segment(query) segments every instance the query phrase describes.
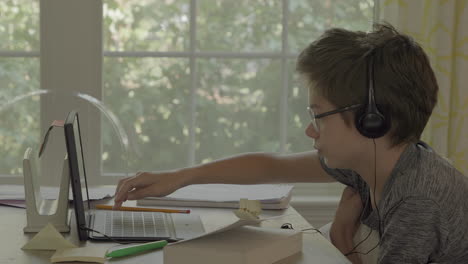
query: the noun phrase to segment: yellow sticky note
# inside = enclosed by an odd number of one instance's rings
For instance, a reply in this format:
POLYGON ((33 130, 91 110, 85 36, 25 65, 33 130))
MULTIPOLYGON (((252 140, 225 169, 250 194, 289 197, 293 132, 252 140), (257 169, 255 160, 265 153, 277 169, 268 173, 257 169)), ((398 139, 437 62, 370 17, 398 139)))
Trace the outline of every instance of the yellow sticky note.
POLYGON ((67 240, 57 231, 53 225, 49 223, 38 233, 28 242, 21 248, 24 250, 26 249, 31 250, 55 250, 65 248, 76 248, 77 246, 67 240))

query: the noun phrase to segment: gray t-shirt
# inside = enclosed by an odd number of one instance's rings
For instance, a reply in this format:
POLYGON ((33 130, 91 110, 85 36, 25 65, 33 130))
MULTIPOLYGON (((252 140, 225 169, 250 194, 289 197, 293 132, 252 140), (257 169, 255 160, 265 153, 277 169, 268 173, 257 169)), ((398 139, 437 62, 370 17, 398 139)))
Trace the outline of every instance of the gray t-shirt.
MULTIPOLYGON (((445 264, 468 263, 468 179, 443 158, 434 152, 418 144, 410 144, 403 152, 385 185, 378 206, 381 222, 381 230, 378 263, 382 264, 391 263, 436 263, 445 264)), ((374 230, 379 231, 379 224, 377 211, 372 209, 370 198, 370 189, 366 182, 355 172, 351 170, 328 168, 321 157, 322 167, 339 182, 352 187, 359 191, 364 206, 361 222, 374 230)))

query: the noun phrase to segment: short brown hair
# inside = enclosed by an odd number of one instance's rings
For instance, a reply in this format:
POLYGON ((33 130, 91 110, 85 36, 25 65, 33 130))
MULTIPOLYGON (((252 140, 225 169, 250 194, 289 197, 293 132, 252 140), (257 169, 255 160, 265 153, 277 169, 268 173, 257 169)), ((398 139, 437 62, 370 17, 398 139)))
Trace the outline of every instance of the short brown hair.
MULTIPOLYGON (((373 32, 350 31, 338 28, 329 29, 318 39, 301 52, 298 58, 296 69, 308 82, 314 92, 324 97, 338 108, 360 103, 364 104, 368 95, 367 67, 372 55, 374 69, 375 97, 379 110, 391 119, 391 139, 393 147, 401 143, 418 141, 437 101, 438 85, 427 56, 421 47, 409 36, 399 33, 395 28, 388 24, 375 24, 373 32)), ((349 116, 342 115, 349 126, 350 120, 349 116)))

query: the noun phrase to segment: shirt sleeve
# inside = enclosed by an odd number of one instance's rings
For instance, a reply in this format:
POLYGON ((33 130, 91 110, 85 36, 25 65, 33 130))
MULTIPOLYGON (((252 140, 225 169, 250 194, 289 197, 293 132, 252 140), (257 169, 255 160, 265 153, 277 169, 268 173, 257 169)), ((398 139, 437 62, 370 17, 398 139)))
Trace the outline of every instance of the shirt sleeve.
POLYGON ((366 184, 360 176, 360 175, 353 171, 348 169, 341 169, 329 168, 326 164, 323 157, 321 155, 319 158, 322 168, 331 176, 336 180, 340 182, 357 190, 359 190, 363 189, 366 184))
POLYGON ((445 244, 448 232, 438 204, 431 200, 422 198, 413 198, 405 200, 398 206, 388 212, 387 217, 383 217, 383 222, 385 227, 381 240, 379 259, 378 264, 402 263, 400 264, 409 263, 415 264, 436 262, 438 257, 443 254, 441 246, 445 244))

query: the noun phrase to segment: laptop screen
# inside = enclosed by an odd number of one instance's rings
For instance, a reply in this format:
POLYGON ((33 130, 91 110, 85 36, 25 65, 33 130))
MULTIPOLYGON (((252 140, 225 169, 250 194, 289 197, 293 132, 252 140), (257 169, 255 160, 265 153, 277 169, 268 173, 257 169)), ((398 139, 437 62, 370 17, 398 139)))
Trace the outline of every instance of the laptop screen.
POLYGON ((70 173, 70 178, 72 189, 74 203, 76 221, 78 228, 78 233, 80 240, 87 240, 88 234, 85 227, 89 227, 90 218, 89 209, 90 208, 85 166, 79 122, 78 113, 75 111, 70 111, 64 125, 65 135, 67 150, 70 173))

